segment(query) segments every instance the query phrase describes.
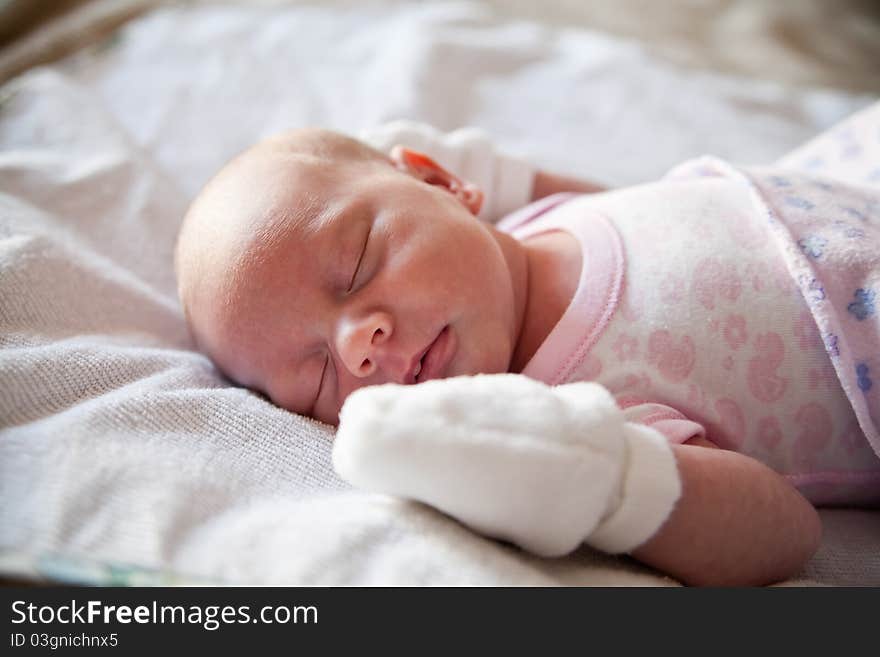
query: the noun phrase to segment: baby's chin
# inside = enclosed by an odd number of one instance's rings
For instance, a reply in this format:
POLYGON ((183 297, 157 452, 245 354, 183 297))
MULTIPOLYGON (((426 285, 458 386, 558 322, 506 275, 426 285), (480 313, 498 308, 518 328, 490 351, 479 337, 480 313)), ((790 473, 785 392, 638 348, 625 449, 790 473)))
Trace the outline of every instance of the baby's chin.
POLYGON ((450 378, 454 376, 472 376, 480 374, 495 374, 508 372, 512 355, 508 350, 502 350, 496 344, 494 349, 479 351, 473 355, 467 354, 462 354, 460 359, 454 359, 445 378, 450 378))

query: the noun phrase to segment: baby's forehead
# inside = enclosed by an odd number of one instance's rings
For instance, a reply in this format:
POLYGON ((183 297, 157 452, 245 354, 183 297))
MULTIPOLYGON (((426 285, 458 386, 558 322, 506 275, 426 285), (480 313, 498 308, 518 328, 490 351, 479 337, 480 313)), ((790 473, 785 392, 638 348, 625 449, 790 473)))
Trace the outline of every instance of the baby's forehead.
MULTIPOLYGON (((251 334, 259 336, 268 322, 279 305, 273 299, 303 272, 311 271, 306 261, 319 259, 320 246, 334 237, 334 227, 342 224, 332 219, 342 215, 360 181, 370 186, 369 172, 387 160, 381 154, 366 152, 349 158, 346 145, 330 144, 327 151, 320 139, 310 152, 299 152, 283 140, 268 140, 231 161, 208 183, 192 205, 183 224, 175 254, 180 296, 194 337, 226 373, 245 384, 253 354, 242 339, 251 334)), ((256 340, 257 351, 270 353, 256 340)))
POLYGON ((305 252, 309 244, 332 229, 333 219, 347 203, 351 190, 366 171, 363 161, 317 154, 293 152, 286 143, 270 141, 254 147, 231 162, 211 180, 193 204, 182 229, 178 247, 180 271, 186 285, 188 264, 210 264, 214 275, 227 278, 248 271, 253 274, 253 265, 273 260, 276 254, 295 245, 305 252))
POLYGON ((324 226, 327 208, 336 198, 340 175, 337 167, 308 157, 294 156, 263 148, 230 169, 209 193, 217 203, 215 208, 209 208, 209 214, 222 214, 221 227, 244 244, 254 240, 258 245, 278 236, 280 232, 301 231, 311 234, 324 226))

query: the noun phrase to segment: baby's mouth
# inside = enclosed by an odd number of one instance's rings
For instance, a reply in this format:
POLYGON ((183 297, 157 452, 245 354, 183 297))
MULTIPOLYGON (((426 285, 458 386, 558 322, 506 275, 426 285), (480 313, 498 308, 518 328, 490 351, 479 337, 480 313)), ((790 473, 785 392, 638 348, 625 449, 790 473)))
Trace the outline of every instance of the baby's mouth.
POLYGON ((420 354, 414 356, 414 363, 410 365, 403 382, 405 384, 414 384, 418 382, 417 378, 423 369, 425 356, 433 343, 433 341, 422 350, 420 354))
POLYGON ((433 379, 442 378, 446 375, 446 371, 456 348, 455 339, 450 326, 446 325, 439 333, 432 343, 426 348, 413 371, 413 382, 418 383, 433 379))
POLYGON ((419 382, 418 378, 421 373, 424 366, 425 358, 429 351, 436 341, 436 337, 429 345, 424 348, 420 354, 416 357, 415 364, 411 366, 408 373, 405 377, 404 382, 406 384, 414 384, 419 382))

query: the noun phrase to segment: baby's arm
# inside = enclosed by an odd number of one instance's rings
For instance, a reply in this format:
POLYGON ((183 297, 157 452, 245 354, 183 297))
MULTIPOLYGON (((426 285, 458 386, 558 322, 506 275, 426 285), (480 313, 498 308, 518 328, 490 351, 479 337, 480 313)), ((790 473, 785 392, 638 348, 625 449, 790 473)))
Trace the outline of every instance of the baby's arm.
POLYGON ((535 172, 532 188, 531 200, 534 201, 553 194, 563 192, 590 193, 604 192, 607 188, 594 182, 568 177, 539 170, 535 172))
POLYGON ((776 582, 798 573, 818 547, 821 535, 821 525, 817 512, 784 478, 754 459, 734 452, 690 444, 672 446, 682 485, 682 493, 671 514, 656 534, 631 553, 633 557, 686 583, 698 585, 755 585, 776 582))
POLYGON ((815 511, 783 478, 750 457, 701 445, 672 445, 655 429, 626 420, 610 393, 599 384, 582 382, 551 387, 514 373, 435 380, 414 386, 385 385, 362 388, 349 396, 343 407, 333 455, 334 467, 341 476, 358 487, 426 502, 484 534, 510 541, 540 556, 562 556, 584 543, 610 553, 626 553, 687 583, 707 585, 746 585, 771 583, 796 573, 816 549, 821 531, 815 511))

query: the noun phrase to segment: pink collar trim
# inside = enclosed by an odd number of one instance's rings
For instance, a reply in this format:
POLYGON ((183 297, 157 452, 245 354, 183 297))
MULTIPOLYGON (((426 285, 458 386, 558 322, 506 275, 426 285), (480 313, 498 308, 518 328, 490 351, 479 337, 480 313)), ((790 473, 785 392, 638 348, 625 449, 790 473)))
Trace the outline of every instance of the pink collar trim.
POLYGON ((543 205, 533 204, 505 218, 498 226, 520 240, 544 232, 555 230, 566 230, 578 240, 582 249, 582 269, 577 289, 572 300, 563 315, 522 371, 525 375, 552 385, 566 383, 596 343, 616 310, 623 289, 624 269, 624 258, 621 238, 607 217, 578 204, 561 204, 571 199, 573 195, 555 195, 538 202, 543 205), (545 214, 555 207, 555 212, 545 214))

